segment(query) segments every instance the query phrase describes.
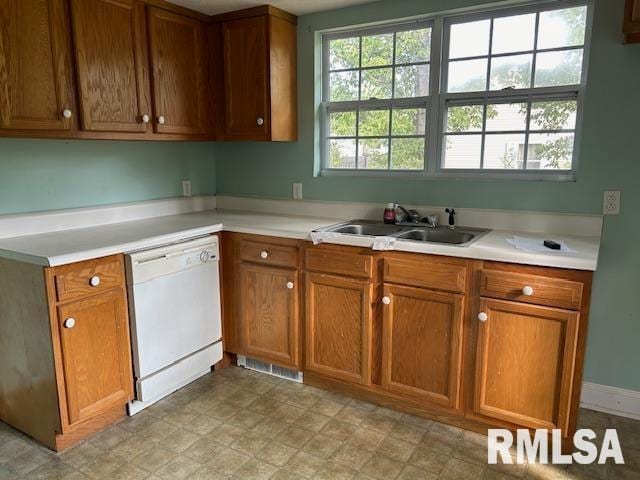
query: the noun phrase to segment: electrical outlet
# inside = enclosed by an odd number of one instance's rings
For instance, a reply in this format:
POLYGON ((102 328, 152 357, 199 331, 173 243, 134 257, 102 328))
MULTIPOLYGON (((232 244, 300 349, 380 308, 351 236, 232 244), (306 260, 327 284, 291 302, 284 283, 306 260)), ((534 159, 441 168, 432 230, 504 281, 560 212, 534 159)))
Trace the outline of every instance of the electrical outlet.
POLYGON ((302 200, 302 183, 293 183, 293 199, 296 200, 302 200))
POLYGON ((191 181, 189 180, 183 180, 182 182, 182 186, 183 196, 186 197, 191 197, 192 195, 192 190, 191 181))
POLYGON ((621 191, 605 191, 603 197, 603 215, 618 215, 620 212, 620 205, 621 191))

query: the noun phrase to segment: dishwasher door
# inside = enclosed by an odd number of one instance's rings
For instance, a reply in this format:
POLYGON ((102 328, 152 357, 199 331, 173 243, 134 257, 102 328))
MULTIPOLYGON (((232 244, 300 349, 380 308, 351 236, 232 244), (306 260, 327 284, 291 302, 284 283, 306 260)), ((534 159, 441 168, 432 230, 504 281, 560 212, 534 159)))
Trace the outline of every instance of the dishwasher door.
POLYGON ((130 278, 130 309, 135 378, 143 379, 221 340, 221 326, 219 260, 217 238, 207 238, 129 255, 128 262, 130 278))

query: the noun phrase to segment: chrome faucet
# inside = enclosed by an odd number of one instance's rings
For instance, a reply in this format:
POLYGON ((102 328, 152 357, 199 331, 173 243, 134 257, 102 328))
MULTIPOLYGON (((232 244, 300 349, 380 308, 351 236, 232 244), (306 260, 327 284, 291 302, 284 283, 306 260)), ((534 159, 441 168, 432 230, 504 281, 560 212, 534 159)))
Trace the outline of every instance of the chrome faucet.
POLYGON ((405 215, 398 220, 396 220, 396 225, 408 225, 415 226, 413 225, 433 227, 432 228, 438 227, 438 215, 429 215, 423 218, 417 211, 412 209, 408 210, 401 205, 396 203, 394 208, 401 210, 403 213, 405 215))
POLYGON ((408 210, 401 205, 396 203, 395 206, 396 209, 399 209, 403 212, 405 216, 402 221, 396 221, 396 224, 415 224, 420 223, 420 214, 415 210, 408 210))

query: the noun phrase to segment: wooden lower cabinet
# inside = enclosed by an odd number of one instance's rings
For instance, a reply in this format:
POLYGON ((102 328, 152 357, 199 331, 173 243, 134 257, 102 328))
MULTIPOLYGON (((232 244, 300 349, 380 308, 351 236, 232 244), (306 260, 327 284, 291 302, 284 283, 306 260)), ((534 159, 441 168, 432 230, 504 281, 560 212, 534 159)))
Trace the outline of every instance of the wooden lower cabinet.
POLYGON ((304 289, 299 294, 303 346, 299 351, 305 383, 483 433, 489 428, 561 428, 565 448, 576 429, 582 376, 592 274, 588 272, 398 252, 375 252, 366 248, 322 244, 316 246, 270 237, 233 234, 225 238, 226 264, 239 265, 240 279, 225 283, 239 295, 227 297, 225 312, 237 312, 224 320, 232 338, 243 337, 242 347, 235 352, 283 363, 293 355, 296 304, 283 285, 289 281, 297 285, 297 275, 304 275, 304 289), (304 259, 304 274, 299 274, 297 258, 304 259))
POLYGON ((133 398, 133 381, 129 325, 123 255, 114 256, 51 268, 0 259, 0 386, 0 419, 54 450, 60 451, 107 427, 126 414, 126 403, 133 398))
POLYGON ((514 302, 481 298, 480 311, 484 320, 480 322, 477 345, 475 397, 474 406, 476 413, 531 428, 554 428, 567 429, 569 420, 580 314, 576 312, 554 308, 528 305, 514 302))
POLYGON ((298 272, 293 269, 274 267, 243 262, 240 267, 240 285, 242 293, 241 314, 245 354, 251 357, 256 357, 294 368, 298 366, 299 347, 298 349, 299 329, 298 272))
POLYGON ((256 235, 225 232, 222 236, 222 275, 223 337, 225 352, 237 355, 242 355, 297 371, 302 369, 301 350, 301 331, 302 315, 300 275, 299 265, 301 254, 299 241, 295 240, 256 235))
POLYGON ((374 290, 370 281, 316 273, 307 273, 305 289, 306 305, 306 369, 310 371, 353 383, 368 385, 371 380, 372 295, 374 290))
POLYGON ((446 407, 457 408, 459 397, 461 374, 463 316, 464 312, 464 295, 439 292, 423 289, 394 285, 384 284, 384 296, 382 342, 382 387, 393 393, 411 396, 421 401, 438 404, 446 407))
POLYGON ((62 305, 57 308, 57 325, 59 330, 62 362, 64 366, 64 389, 66 400, 69 426, 73 426, 99 413, 124 404, 131 399, 133 392, 129 333, 126 300, 119 290, 112 290, 106 293, 62 305))

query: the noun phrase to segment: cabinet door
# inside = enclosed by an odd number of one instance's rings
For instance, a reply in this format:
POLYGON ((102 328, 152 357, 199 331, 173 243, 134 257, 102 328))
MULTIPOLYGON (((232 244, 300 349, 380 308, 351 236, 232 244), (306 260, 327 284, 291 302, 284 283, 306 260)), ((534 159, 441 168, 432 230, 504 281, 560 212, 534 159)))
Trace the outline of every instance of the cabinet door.
POLYGON ((421 289, 384 284, 383 333, 383 350, 382 381, 383 387, 392 392, 411 396, 422 401, 431 402, 453 408, 458 406, 459 390, 461 375, 462 330, 463 318, 463 295, 444 293, 421 289))
POLYGON ((354 383, 369 385, 371 380, 372 285, 369 281, 345 278, 322 274, 306 273, 306 370, 354 383))
POLYGON ((148 125, 142 119, 150 120, 149 88, 143 7, 132 0, 71 0, 76 66, 78 76, 82 129, 91 131, 146 132, 148 125))
POLYGON ((261 16, 230 21, 223 24, 223 38, 226 108, 226 134, 252 140, 269 140, 270 125, 268 95, 268 76, 267 21, 267 17, 261 16))
POLYGON ((476 365, 475 407, 477 413, 531 428, 568 428, 569 412, 571 397, 571 382, 574 373, 579 313, 549 307, 535 306, 505 301, 484 299, 480 300, 479 326, 476 365))
POLYGON ((125 403, 133 397, 133 385, 127 312, 123 291, 119 289, 58 307, 58 317, 68 419, 69 426, 125 403))
POLYGON ((65 0, 0 0, 0 128, 20 130, 71 130, 73 126, 72 114, 73 104, 72 79, 70 61, 70 48, 66 7, 65 0), (62 113, 67 110, 67 117, 62 113))
POLYGON ((202 25, 199 21, 157 8, 150 7, 148 11, 149 25, 150 51, 152 69, 153 99, 155 115, 154 128, 157 133, 180 134, 205 134, 206 117, 205 71, 206 67, 203 52, 204 38, 202 25))
POLYGON ((625 11, 625 19, 624 24, 625 40, 628 42, 640 42, 640 0, 626 0, 625 11))
POLYGON ((241 312, 244 350, 247 355, 289 366, 298 367, 299 319, 298 308, 298 282, 296 270, 266 266, 243 262, 241 266, 241 312))

